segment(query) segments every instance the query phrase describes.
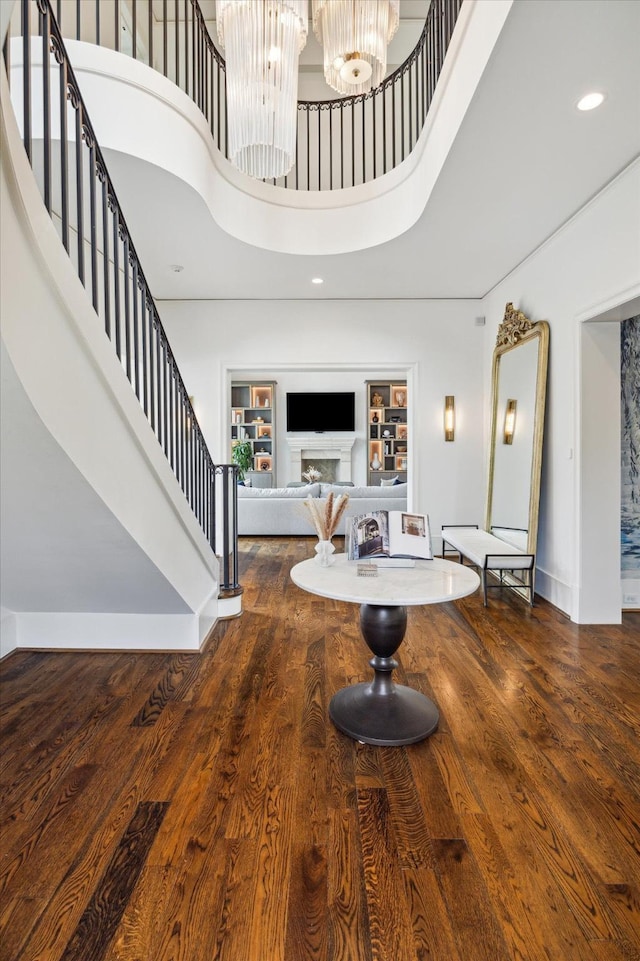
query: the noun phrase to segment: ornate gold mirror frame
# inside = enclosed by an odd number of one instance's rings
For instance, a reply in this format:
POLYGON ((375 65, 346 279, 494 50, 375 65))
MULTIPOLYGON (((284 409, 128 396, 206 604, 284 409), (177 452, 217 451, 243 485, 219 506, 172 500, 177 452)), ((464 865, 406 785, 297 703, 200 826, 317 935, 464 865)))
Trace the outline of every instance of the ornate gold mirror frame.
POLYGON ((533 322, 508 302, 498 333, 492 366, 491 433, 485 528, 529 553, 536 552, 538 522, 550 326, 545 321, 533 322))

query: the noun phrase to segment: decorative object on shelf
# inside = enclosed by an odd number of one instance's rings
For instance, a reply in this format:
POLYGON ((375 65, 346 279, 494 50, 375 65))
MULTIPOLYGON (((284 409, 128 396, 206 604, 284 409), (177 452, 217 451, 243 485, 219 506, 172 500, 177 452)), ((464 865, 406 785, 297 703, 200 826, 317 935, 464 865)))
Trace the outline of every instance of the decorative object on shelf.
POLYGON ((319 481, 321 477, 321 472, 314 467, 310 465, 306 472, 302 472, 302 477, 306 479, 309 483, 313 483, 319 481))
POLYGON ((399 0, 312 0, 312 16, 314 32, 323 49, 324 74, 326 82, 342 95, 363 95, 381 83, 386 73, 387 65, 387 46, 397 30, 399 21, 399 0))
POLYGON ((276 179, 286 175, 294 164, 296 144, 298 59, 307 39, 308 1, 302 0, 217 0, 216 11, 218 38, 225 51, 229 153, 232 163, 243 172, 258 179, 276 179))
POLYGON ((404 407, 406 398, 404 391, 397 391, 395 397, 395 401, 398 407, 404 407))
POLYGON ((387 429, 386 428, 383 432, 383 436, 386 437, 390 437, 391 435, 390 431, 387 429))
POLYGON ((514 436, 517 407, 517 399, 508 399, 507 401, 505 413, 503 433, 503 443, 507 445, 512 445, 514 436))
POLYGON ((379 422, 379 417, 377 413, 374 413, 371 420, 373 424, 378 424, 379 422))
POLYGON ((371 405, 375 407, 382 407, 384 404, 384 399, 382 395, 378 392, 374 392, 371 397, 371 405))
POLYGON ((238 477, 240 481, 244 481, 246 472, 252 468, 253 460, 253 453, 251 441, 246 440, 235 443, 232 449, 232 460, 238 469, 238 477))
POLYGON ((260 469, 264 471, 268 471, 270 468, 269 469, 269 465, 267 462, 263 461, 260 465, 260 469))
POLYGON ((445 396, 444 419, 444 424, 445 442, 454 441, 455 437, 455 398, 451 395, 445 396))
POLYGON ((336 497, 333 492, 329 492, 326 500, 309 497, 303 501, 311 516, 311 520, 319 539, 319 543, 315 546, 316 556, 315 561, 322 567, 329 567, 333 562, 333 555, 335 548, 331 541, 349 501, 349 494, 341 494, 336 497))
POLYGON ((373 458, 370 465, 373 470, 379 470, 382 465, 378 455, 377 451, 373 454, 373 458))

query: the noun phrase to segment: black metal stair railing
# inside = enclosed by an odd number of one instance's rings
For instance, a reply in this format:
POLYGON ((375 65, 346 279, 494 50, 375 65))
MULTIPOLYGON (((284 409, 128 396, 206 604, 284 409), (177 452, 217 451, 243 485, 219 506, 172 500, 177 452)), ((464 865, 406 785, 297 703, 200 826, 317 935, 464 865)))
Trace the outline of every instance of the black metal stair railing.
MULTIPOLYGON (((296 162, 289 175, 271 183, 294 190, 335 190, 363 184, 389 172, 404 161, 415 148, 429 110, 463 0, 432 0, 423 30, 412 53, 379 87, 365 95, 318 101, 298 101, 296 162)), ((216 146, 228 160, 226 112, 226 63, 213 42, 198 0, 98 0, 55 0, 58 22, 64 37, 100 44, 129 55, 163 74, 190 96, 206 118, 216 146)))
POLYGON ((406 60, 377 87, 366 94, 323 101, 299 101, 296 161, 291 174, 277 182, 281 186, 307 190, 341 189, 367 183, 387 173, 406 160, 416 146, 426 119, 463 0, 431 0, 426 21, 416 46, 406 60))
POLYGON ((19 115, 24 145, 45 205, 110 342, 186 498, 213 551, 221 557, 221 597, 239 593, 237 551, 237 468, 233 465, 216 465, 212 460, 133 243, 75 77, 49 0, 19 0, 20 34, 14 40, 21 52, 21 70, 10 70, 11 37, 7 36, 3 49, 14 105, 20 104, 19 115))

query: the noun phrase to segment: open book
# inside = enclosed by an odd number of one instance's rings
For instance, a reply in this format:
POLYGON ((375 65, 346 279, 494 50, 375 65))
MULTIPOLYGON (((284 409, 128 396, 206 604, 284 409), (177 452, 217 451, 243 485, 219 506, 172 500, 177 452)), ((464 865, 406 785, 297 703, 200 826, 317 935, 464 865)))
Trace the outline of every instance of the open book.
POLYGON ((347 553, 350 560, 397 558, 433 559, 428 516, 400 511, 390 511, 380 510, 352 517, 348 523, 348 542, 346 546, 347 553))

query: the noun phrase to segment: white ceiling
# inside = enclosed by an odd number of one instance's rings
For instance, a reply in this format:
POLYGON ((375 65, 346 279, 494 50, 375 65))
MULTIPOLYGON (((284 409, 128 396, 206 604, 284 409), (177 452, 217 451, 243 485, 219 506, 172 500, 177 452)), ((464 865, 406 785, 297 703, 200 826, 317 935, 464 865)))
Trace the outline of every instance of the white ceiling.
POLYGON ((183 183, 155 167, 107 151, 111 173, 155 299, 481 298, 640 154, 640 0, 516 0, 425 211, 412 229, 399 238, 374 248, 338 256, 300 256, 271 253, 240 242, 218 228, 199 196, 183 183), (590 113, 581 113, 574 107, 580 96, 595 88, 607 94, 604 105, 590 113), (324 278, 323 286, 311 286, 310 278, 318 275, 324 278), (175 263, 184 266, 179 274, 170 269, 175 263))

